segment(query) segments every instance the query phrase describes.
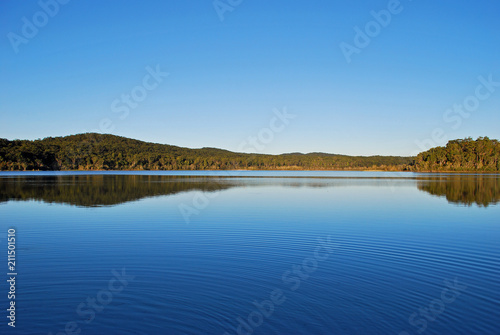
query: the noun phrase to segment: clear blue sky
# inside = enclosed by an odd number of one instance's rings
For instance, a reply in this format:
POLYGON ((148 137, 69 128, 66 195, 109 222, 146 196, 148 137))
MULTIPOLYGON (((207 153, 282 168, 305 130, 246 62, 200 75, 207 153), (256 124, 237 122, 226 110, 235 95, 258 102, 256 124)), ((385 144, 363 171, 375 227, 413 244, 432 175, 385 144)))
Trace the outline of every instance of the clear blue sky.
POLYGON ((219 7, 235 5, 220 17, 211 0, 82 1, 72 0, 55 8, 53 0, 31 1, 4 0, 0 2, 0 137, 11 139, 33 139, 113 128, 112 134, 144 140, 194 148, 217 147, 236 151, 249 136, 264 136, 265 142, 259 141, 259 152, 273 153, 317 151, 358 155, 388 154, 408 155, 420 150, 417 143, 432 138, 432 132, 440 128, 432 143, 456 138, 485 136, 500 139, 500 86, 479 89, 480 99, 475 97, 480 75, 500 83, 500 1, 402 0, 397 8, 388 1, 319 0, 315 1, 265 0, 220 0, 219 7), (364 31, 368 24, 372 36, 368 45, 360 44, 348 63, 340 45, 344 42, 355 47, 355 26, 364 31), (281 130, 272 134, 266 131, 274 117, 273 109, 284 109, 297 116, 283 128, 278 121, 273 124, 281 130), (385 10, 390 6, 394 11, 388 24, 374 26, 371 11, 385 10), (157 68, 169 74, 157 86, 145 68, 157 68), (472 111, 467 118, 447 109, 465 101, 472 111), (134 91, 139 98, 134 109, 126 106, 121 97, 134 91), (144 78, 150 90, 143 88, 144 78), (31 24, 39 31, 29 30, 31 24))

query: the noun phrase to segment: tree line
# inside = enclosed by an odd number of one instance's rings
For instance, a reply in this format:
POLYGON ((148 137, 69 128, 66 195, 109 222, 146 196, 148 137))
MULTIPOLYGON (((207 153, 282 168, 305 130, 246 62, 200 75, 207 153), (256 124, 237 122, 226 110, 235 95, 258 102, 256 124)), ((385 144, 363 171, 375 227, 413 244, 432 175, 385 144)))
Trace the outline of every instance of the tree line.
POLYGON ((470 171, 487 172, 496 172, 500 171, 500 142, 497 140, 492 140, 487 137, 479 137, 476 141, 469 137, 465 139, 460 139, 449 141, 446 146, 433 148, 427 151, 420 153, 415 159, 413 166, 415 171, 442 172, 466 172, 470 171))
POLYGON ((50 137, 33 141, 0 139, 0 170, 20 171, 83 170, 233 170, 237 169, 264 170, 355 170, 417 171, 480 171, 489 172, 500 171, 500 143, 483 136, 474 141, 470 138, 450 141, 445 147, 437 147, 421 153, 416 157, 382 156, 353 156, 319 153, 302 154, 296 153, 277 155, 237 153, 225 150, 213 148, 191 149, 162 144, 150 143, 113 135, 92 133, 87 133, 60 137, 50 137))
POLYGON ((411 157, 381 156, 351 156, 319 153, 303 154, 298 153, 278 155, 254 154, 237 153, 225 150, 213 148, 191 149, 168 145, 152 143, 106 134, 87 133, 62 137, 50 137, 38 140, 14 140, 0 139, 0 170, 160 170, 223 170, 246 169, 267 169, 271 170, 286 169, 295 169, 299 170, 310 169, 327 170, 388 169, 403 168, 411 163, 411 157))

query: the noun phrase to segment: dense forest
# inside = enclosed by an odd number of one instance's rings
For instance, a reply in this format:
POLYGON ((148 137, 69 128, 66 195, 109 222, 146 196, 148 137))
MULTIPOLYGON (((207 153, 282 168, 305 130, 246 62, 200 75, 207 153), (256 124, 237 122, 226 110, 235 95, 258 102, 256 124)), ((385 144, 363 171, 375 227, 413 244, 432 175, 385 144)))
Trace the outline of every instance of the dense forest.
POLYGON ((296 153, 279 155, 249 154, 238 153, 214 148, 191 149, 161 144, 152 143, 111 135, 90 133, 60 137, 51 137, 39 140, 14 140, 0 139, 0 170, 223 170, 246 169, 266 169, 271 170, 282 169, 337 170, 390 169, 399 170, 406 169, 412 161, 412 157, 374 156, 351 156, 319 153, 303 154, 296 153))
POLYGON ((238 169, 283 170, 370 170, 405 171, 476 171, 489 172, 500 171, 500 142, 482 136, 476 140, 470 138, 450 141, 446 146, 433 148, 414 157, 380 156, 353 156, 319 153, 300 154, 296 153, 277 155, 234 153, 230 151, 212 148, 191 149, 168 145, 147 142, 106 134, 87 133, 62 137, 50 137, 38 140, 14 140, 0 139, 0 170, 19 170, 23 171, 40 170, 234 170, 238 169))
POLYGON ((469 138, 449 141, 445 147, 437 147, 421 153, 417 156, 413 164, 413 170, 417 171, 442 172, 465 172, 469 171, 488 172, 493 172, 500 171, 500 142, 497 140, 492 140, 487 137, 480 137, 476 140, 469 138))

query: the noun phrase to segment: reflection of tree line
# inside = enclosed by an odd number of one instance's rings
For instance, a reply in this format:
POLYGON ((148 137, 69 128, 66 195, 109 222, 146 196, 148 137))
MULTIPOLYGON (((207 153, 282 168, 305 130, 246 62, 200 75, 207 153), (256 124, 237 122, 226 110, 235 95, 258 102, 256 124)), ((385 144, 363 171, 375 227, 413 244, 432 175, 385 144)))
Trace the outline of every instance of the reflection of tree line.
POLYGON ((479 206, 487 206, 491 204, 497 204, 500 200, 500 177, 488 175, 482 175, 478 176, 454 176, 438 177, 434 179, 423 181, 419 181, 417 185, 418 189, 429 193, 433 195, 441 196, 445 196, 449 202, 469 205, 476 204, 479 206))
MULTIPOLYGON (((312 187, 345 186, 360 185, 356 180, 345 178, 336 179, 322 178, 298 181, 293 178, 284 178, 277 180, 273 178, 250 178, 243 180, 239 178, 231 178, 180 176, 136 175, 65 175, 63 176, 20 176, 4 178, 0 178, 0 202, 11 200, 37 200, 52 203, 62 203, 86 207, 115 205, 148 197, 170 195, 190 191, 200 191, 209 192, 244 186, 275 185, 291 187, 312 187)), ((448 176, 432 177, 417 181, 417 189, 439 196, 446 196, 448 201, 461 204, 485 206, 498 203, 500 199, 500 177, 488 175, 470 176, 448 176)), ((380 180, 374 179, 371 181, 375 187, 380 180)))
MULTIPOLYGON (((262 185, 263 181, 258 178, 250 178, 244 182, 236 178, 230 178, 183 176, 128 175, 68 175, 66 176, 20 176, 4 178, 0 178, 0 202, 11 200, 36 200, 51 203, 64 203, 72 205, 88 207, 107 206, 115 205, 144 198, 167 195, 172 195, 183 192, 194 191, 212 192, 237 187, 262 185)), ((265 184, 295 187, 326 187, 327 183, 302 182, 298 183, 285 181, 273 182, 266 178, 265 184)))
POLYGON ((73 205, 90 207, 95 206, 108 206, 141 199, 147 197, 176 194, 181 192, 197 190, 202 191, 216 191, 231 187, 219 179, 159 176, 135 175, 75 175, 73 176, 14 177, 0 179, 0 202, 10 200, 40 200, 51 203, 64 203, 73 205))

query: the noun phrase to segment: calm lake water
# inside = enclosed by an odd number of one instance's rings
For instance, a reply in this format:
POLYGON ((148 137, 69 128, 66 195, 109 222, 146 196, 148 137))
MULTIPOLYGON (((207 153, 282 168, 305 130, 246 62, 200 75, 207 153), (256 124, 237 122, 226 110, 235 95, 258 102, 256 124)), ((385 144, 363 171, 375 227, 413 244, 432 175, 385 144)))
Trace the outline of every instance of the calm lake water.
POLYGON ((7 316, 9 286, 2 279, 0 334, 9 334, 385 334, 500 334, 500 175, 461 175, 361 172, 232 172, 0 173, 0 243, 4 275, 7 279, 7 233, 9 228, 15 228, 16 246, 16 329, 9 327, 7 316))

